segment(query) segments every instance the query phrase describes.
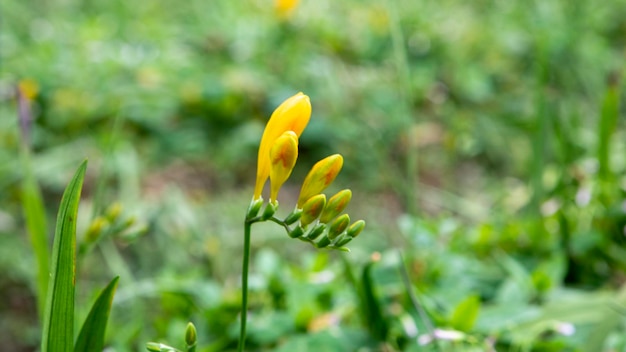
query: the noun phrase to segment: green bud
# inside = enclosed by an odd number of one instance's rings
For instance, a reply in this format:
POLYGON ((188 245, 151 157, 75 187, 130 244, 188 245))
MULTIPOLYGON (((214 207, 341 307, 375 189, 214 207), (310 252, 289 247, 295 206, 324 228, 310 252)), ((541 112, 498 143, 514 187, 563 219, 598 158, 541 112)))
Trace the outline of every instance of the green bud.
POLYGON ((294 211, 287 216, 284 221, 285 224, 290 225, 294 223, 299 220, 302 214, 302 210, 300 209, 294 209, 294 211))
POLYGON ((352 238, 355 238, 361 233, 365 226, 365 222, 363 220, 359 220, 355 222, 348 228, 347 233, 347 235, 352 238))
POLYGON ((327 247, 331 243, 330 239, 326 236, 323 237, 314 245, 318 248, 323 248, 327 247))
POLYGON ((343 237, 339 238, 335 245, 337 247, 341 247, 345 245, 350 242, 353 238, 348 236, 343 237))
POLYGON ((262 198, 258 198, 257 200, 253 199, 250 204, 247 211, 247 219, 253 218, 253 217, 257 216, 258 212, 259 212, 263 204, 263 200, 262 198))
POLYGON ((289 236, 292 238, 296 238, 301 237, 304 233, 304 229, 300 226, 298 226, 295 228, 290 232, 289 231, 289 236))
POLYGON ((115 202, 108 207, 105 213, 106 218, 111 222, 115 222, 115 221, 121 213, 122 211, 122 206, 119 202, 115 202))
POLYGON ((185 341, 188 347, 192 347, 196 345, 197 339, 197 332, 195 327, 193 323, 189 322, 186 328, 185 335, 185 341))
POLYGON ((325 224, 319 223, 308 233, 307 238, 311 240, 315 240, 318 237, 323 233, 327 226, 325 224))
POLYGON ((157 352, 161 352, 161 344, 159 343, 152 342, 148 342, 146 345, 146 347, 148 351, 157 352))
POLYGON ((278 208, 278 201, 273 201, 275 202, 268 202, 261 216, 261 220, 264 221, 270 218, 274 215, 278 208))
POLYGON ((146 345, 147 350, 153 352, 174 352, 179 351, 173 347, 159 343, 152 342, 148 342, 146 345))
POLYGON ((324 223, 328 223, 341 213, 346 208, 349 203, 351 199, 352 193, 350 189, 345 189, 335 194, 335 195, 330 198, 325 207, 322 213, 320 218, 320 222, 324 223))
POLYGON ((109 221, 104 217, 98 216, 93 220, 88 229, 85 236, 85 241, 88 243, 92 243, 96 241, 101 235, 104 229, 109 225, 109 221))
POLYGON ((350 219, 348 214, 343 214, 334 220, 329 227, 328 236, 330 240, 334 240, 336 238, 345 231, 348 226, 350 223, 350 219))
POLYGON ((302 215, 300 219, 300 224, 304 227, 316 220, 322 212, 326 203, 326 196, 323 194, 319 194, 310 198, 306 201, 302 207, 302 215))

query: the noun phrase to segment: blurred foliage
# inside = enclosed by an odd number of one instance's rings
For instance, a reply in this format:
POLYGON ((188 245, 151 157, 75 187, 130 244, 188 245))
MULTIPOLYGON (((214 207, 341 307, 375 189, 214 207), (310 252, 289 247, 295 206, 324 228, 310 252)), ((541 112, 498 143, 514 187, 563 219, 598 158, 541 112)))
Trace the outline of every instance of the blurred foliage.
MULTIPOLYGON (((300 160, 293 177, 302 177, 314 162, 335 149, 347 160, 336 190, 350 179, 355 217, 367 219, 368 227, 351 254, 315 253, 260 225, 253 242, 249 333, 251 350, 302 351, 434 351, 624 351, 626 183, 624 115, 626 44, 626 0, 472 1, 300 1, 290 14, 278 15, 271 0, 218 2, 161 0, 148 2, 31 0, 0 2, 0 340, 7 351, 32 351, 38 344, 36 259, 29 242, 22 207, 22 185, 39 182, 49 235, 60 196, 79 160, 91 159, 79 212, 77 307, 85 307, 112 276, 121 276, 107 331, 107 346, 114 351, 142 351, 149 340, 181 346, 188 320, 198 328, 198 351, 235 350, 237 337, 239 264, 242 244, 241 223, 252 189, 257 148, 264 123, 279 102, 300 90, 312 97, 313 117, 300 142, 300 160), (18 120, 15 91, 18 84, 30 103, 33 121, 18 120), (20 150, 25 143, 31 148, 31 171, 21 165, 20 150)), ((77 321, 83 321, 88 312, 79 310, 77 321)))

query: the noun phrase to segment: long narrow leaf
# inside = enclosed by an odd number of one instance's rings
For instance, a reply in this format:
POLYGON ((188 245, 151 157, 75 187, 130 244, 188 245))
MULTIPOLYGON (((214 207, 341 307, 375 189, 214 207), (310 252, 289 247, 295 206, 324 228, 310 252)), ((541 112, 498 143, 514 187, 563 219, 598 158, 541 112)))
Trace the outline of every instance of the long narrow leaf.
POLYGON ((71 181, 64 192, 58 214, 53 247, 51 267, 51 274, 47 296, 43 327, 41 352, 67 352, 73 349, 73 340, 75 282, 76 238, 76 220, 82 187, 88 161, 84 161, 79 167, 71 181))
POLYGON ((22 168, 23 174, 21 194, 23 211, 27 229, 37 265, 37 288, 38 310, 40 320, 43 319, 49 276, 49 255, 45 208, 43 202, 40 188, 32 171, 32 167, 28 150, 25 147, 22 152, 22 168))
POLYGON ((619 111, 619 93, 617 80, 612 80, 609 84, 602 103, 600 115, 598 137, 598 153, 599 175, 601 179, 606 180, 608 179, 611 173, 610 162, 610 146, 611 138, 615 131, 617 126, 619 111))
POLYGON ((102 291, 94 303, 80 331, 74 350, 74 352, 81 352, 102 351, 104 346, 105 333, 108 320, 113 299, 119 278, 119 276, 113 279, 102 291))

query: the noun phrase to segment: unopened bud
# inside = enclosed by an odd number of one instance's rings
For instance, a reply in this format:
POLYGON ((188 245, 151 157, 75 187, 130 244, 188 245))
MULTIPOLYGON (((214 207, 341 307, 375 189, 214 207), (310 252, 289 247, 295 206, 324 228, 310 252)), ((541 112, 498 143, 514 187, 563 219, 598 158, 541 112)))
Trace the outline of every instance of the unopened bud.
POLYGON ((325 224, 321 223, 319 223, 311 230, 307 236, 307 238, 311 240, 315 240, 318 237, 323 233, 327 226, 325 224))
POLYGON ((304 229, 300 226, 296 226, 290 233, 289 231, 289 236, 292 238, 296 238, 301 237, 304 233, 304 229))
POLYGON ((268 202, 261 216, 261 220, 265 221, 266 220, 270 218, 274 215, 278 208, 278 203, 279 202, 276 201, 272 202, 268 202))
POLYGON ((348 236, 343 237, 339 238, 335 245, 337 247, 341 247, 345 245, 350 242, 353 238, 348 236))
POLYGON ((350 226, 347 230, 347 235, 352 238, 356 238, 363 230, 365 226, 365 221, 361 220, 359 220, 350 225, 350 226))
POLYGON ((295 209, 284 219, 284 223, 288 225, 290 225, 294 223, 300 219, 302 214, 302 210, 300 209, 295 209))
POLYGON ((318 248, 324 248, 331 244, 331 240, 326 236, 323 237, 314 245, 318 248))
POLYGON ((305 202, 302 208, 302 215, 300 219, 301 226, 306 226, 314 221, 319 217, 323 210, 325 206, 326 202, 326 196, 323 194, 319 194, 312 197, 305 202))
POLYGON ((271 187, 270 188, 270 202, 277 200, 278 193, 283 184, 289 177, 295 165, 298 155, 298 137, 296 133, 290 130, 284 132, 281 136, 277 138, 270 150, 270 175, 269 173, 271 187))
POLYGON ((321 193, 325 189, 332 183, 340 171, 343 165, 343 157, 339 154, 335 154, 321 160, 314 165, 306 177, 303 183, 297 204, 299 208, 311 197, 321 193))
POLYGON ((350 219, 348 214, 343 214, 333 221, 329 227, 328 236, 329 240, 333 240, 336 238, 342 233, 344 232, 350 223, 350 219))
POLYGON ((320 222, 324 223, 328 223, 341 213, 346 208, 349 203, 351 199, 352 193, 350 189, 344 189, 333 196, 329 199, 320 217, 320 222))
POLYGON ((93 220, 88 229, 85 236, 85 241, 88 243, 92 243, 96 241, 100 237, 102 233, 104 228, 110 224, 104 217, 98 216, 93 220))
POLYGON ((105 215, 108 220, 113 223, 118 217, 121 213, 123 208, 122 207, 121 203, 117 202, 116 202, 112 204, 107 208, 105 215))
POLYGON ((185 335, 185 341, 188 347, 191 347, 196 345, 197 339, 197 332, 195 327, 193 323, 189 322, 186 328, 185 335))
POLYGON ((259 198, 255 199, 252 200, 248 208, 246 218, 249 219, 257 216, 257 215, 261 208, 263 204, 263 200, 260 196, 259 198))

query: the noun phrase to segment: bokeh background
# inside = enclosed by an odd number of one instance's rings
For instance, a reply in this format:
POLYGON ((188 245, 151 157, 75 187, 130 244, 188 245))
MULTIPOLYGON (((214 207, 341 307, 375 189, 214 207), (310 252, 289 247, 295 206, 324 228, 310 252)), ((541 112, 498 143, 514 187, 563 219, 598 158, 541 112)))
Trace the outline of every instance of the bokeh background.
POLYGON ((310 166, 325 155, 342 153, 345 167, 328 194, 347 187, 355 194, 348 211, 353 219, 365 219, 369 225, 347 253, 320 251, 285 236, 281 229, 265 224, 254 226, 249 349, 268 351, 625 351, 626 267, 626 148, 624 128, 624 71, 626 59, 626 0, 465 1, 383 0, 302 0, 284 13, 271 0, 211 1, 30 0, 0 3, 0 340, 5 351, 36 351, 39 343, 33 250, 29 244, 22 206, 22 147, 30 148, 33 171, 44 193, 50 237, 62 191, 81 160, 90 159, 79 215, 78 314, 81 322, 98 289, 116 275, 121 275, 107 335, 108 351, 139 351, 151 340, 182 346, 185 324, 191 320, 198 328, 201 351, 235 350, 237 340, 243 217, 252 194, 258 144, 265 123, 279 102, 300 91, 310 96, 314 114, 301 139, 299 163, 279 199, 286 215, 310 166), (109 214, 128 226, 94 240, 89 235, 95 218, 109 214), (18 87, 31 111, 19 120, 18 87), (433 335, 441 338, 438 343, 427 343, 433 335))

